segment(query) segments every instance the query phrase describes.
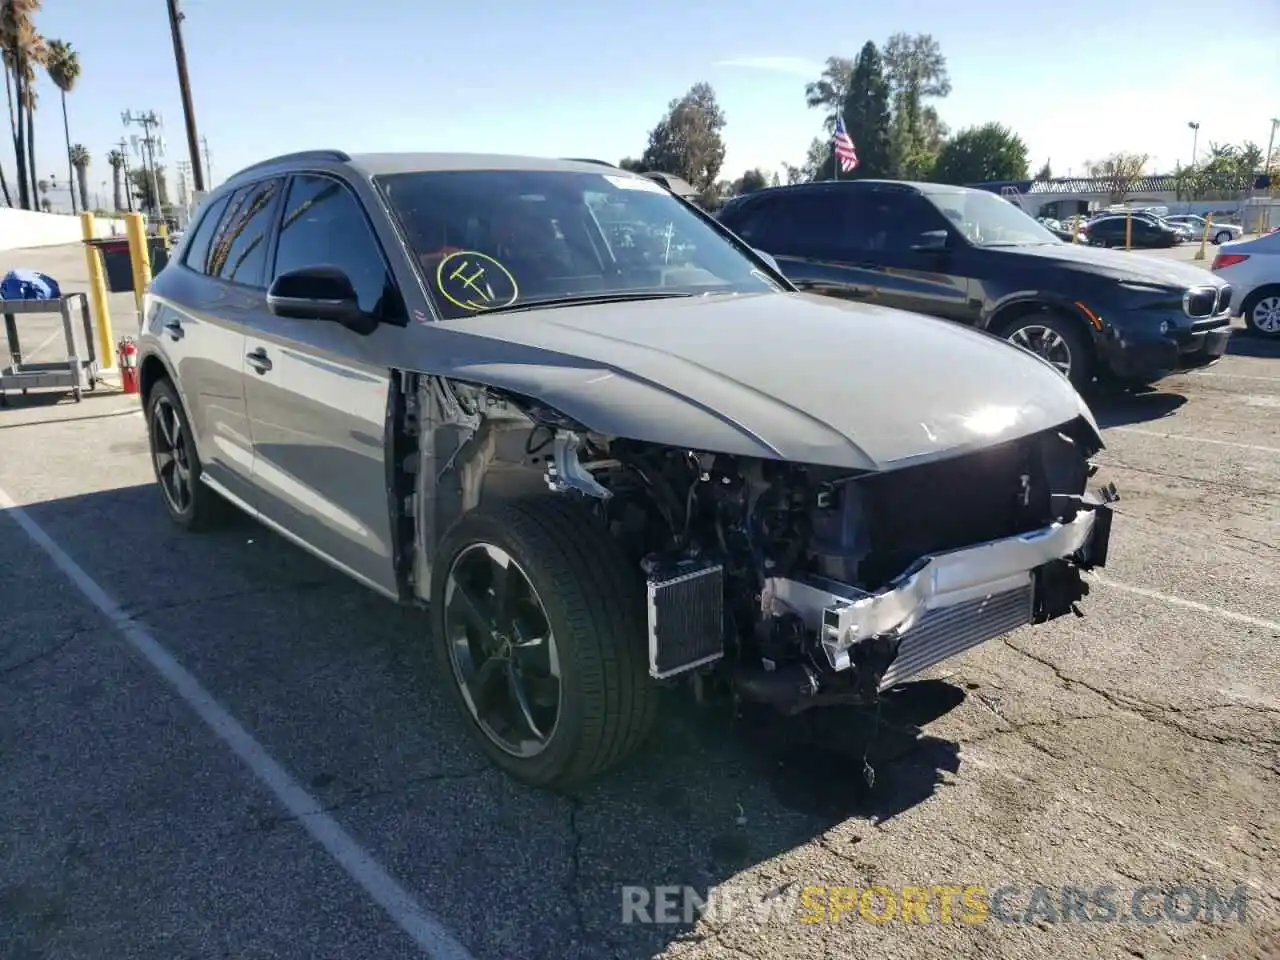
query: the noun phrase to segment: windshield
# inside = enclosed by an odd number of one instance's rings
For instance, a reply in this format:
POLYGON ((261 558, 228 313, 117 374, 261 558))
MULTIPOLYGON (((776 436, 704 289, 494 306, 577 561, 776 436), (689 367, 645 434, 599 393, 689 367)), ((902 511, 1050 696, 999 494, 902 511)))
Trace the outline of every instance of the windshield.
POLYGON ((989 192, 977 190, 950 192, 924 192, 925 198, 947 216, 970 243, 979 246, 1008 246, 1038 244, 1060 244, 1061 240, 1020 208, 1006 200, 989 192))
POLYGON ((595 299, 648 299, 657 297, 766 292, 781 289, 756 264, 657 183, 625 173, 521 170, 464 170, 396 174, 377 178, 415 256, 422 267, 432 299, 443 318, 452 319, 496 309, 516 309, 595 299))

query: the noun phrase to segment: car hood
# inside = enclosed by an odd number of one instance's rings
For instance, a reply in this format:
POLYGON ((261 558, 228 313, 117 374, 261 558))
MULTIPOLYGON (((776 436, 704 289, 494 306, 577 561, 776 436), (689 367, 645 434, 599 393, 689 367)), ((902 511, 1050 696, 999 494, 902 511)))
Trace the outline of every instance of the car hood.
POLYGON ((800 293, 763 293, 537 309, 430 323, 431 335, 422 339, 424 369, 530 396, 599 433, 691 449, 866 470, 891 469, 1021 437, 1084 417, 1100 446, 1095 422, 1080 395, 1059 372, 1038 358, 993 336, 949 322, 895 310, 800 293))
POLYGON ((1047 261, 1072 269, 1117 280, 1162 285, 1182 289, 1189 286, 1214 285, 1219 282, 1203 268, 1167 258, 1134 252, 1064 242, 1060 244, 1032 245, 999 249, 1004 254, 1047 261))

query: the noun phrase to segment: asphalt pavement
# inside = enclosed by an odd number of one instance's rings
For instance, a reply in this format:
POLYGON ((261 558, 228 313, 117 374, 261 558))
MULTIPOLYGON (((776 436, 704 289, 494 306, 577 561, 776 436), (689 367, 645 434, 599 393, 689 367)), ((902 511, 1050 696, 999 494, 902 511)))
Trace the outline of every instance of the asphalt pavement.
MULTIPOLYGON (((980 647, 895 695, 877 722, 865 711, 833 709, 790 719, 730 714, 671 696, 656 741, 628 768, 569 797, 517 788, 471 750, 424 658, 428 625, 420 612, 395 607, 246 519, 215 535, 184 535, 167 522, 151 473, 137 400, 105 388, 80 403, 32 395, 0 413, 0 958, 374 958, 470 956, 482 960, 641 958, 901 958, 1276 957, 1280 950, 1280 476, 1280 348, 1240 335, 1223 363, 1145 392, 1096 399, 1108 446, 1098 478, 1121 489, 1110 560, 1083 611, 980 647), (803 923, 814 907, 873 886, 1006 889, 1005 909, 944 923, 934 902, 927 922, 874 921, 880 907, 852 906, 840 922, 803 923), (624 922, 627 889, 687 886, 737 908, 665 923, 624 922), (1062 888, 1114 889, 1119 916, 1085 920, 1064 909, 1062 888), (1244 891, 1239 913, 1188 916, 1214 892, 1244 891), (1048 889, 1054 910, 1034 905, 1036 884, 1048 889)), ((23 254, 75 290, 75 250, 23 254)), ((117 333, 132 301, 118 295, 117 333)))

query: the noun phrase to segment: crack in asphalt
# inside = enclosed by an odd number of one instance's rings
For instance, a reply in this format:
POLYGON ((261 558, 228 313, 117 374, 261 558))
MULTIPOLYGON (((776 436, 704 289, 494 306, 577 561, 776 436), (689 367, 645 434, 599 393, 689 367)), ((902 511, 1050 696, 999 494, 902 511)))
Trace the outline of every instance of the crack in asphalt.
POLYGON ((1135 466, 1121 461, 1112 460, 1099 464, 1109 469, 1117 468, 1167 479, 1181 480, 1189 483, 1213 487, 1225 487, 1268 500, 1273 496, 1273 491, 1237 483, 1230 481, 1193 477, 1170 472, 1135 466))
POLYGON ((302 591, 318 589, 331 585, 331 580, 304 580, 291 583, 252 587, 246 587, 223 593, 203 596, 182 598, 165 602, 143 605, 121 605, 121 611, 130 619, 138 619, 156 612, 183 608, 252 596, 295 590, 302 591))
POLYGON ((7 677, 27 667, 54 657, 83 634, 88 631, 82 629, 76 629, 35 653, 9 664, 0 667, 0 678, 7 677))
MULTIPOLYGON (((1148 524, 1159 528, 1174 539, 1178 540, 1183 543, 1199 543, 1194 536, 1185 535, 1169 529, 1168 520, 1158 520, 1128 511, 1119 509, 1113 506, 1112 509, 1114 513, 1127 519, 1148 524)), ((1276 552, 1280 554, 1280 545, 1251 537, 1228 530, 1219 528, 1218 532, 1226 536, 1276 552)), ((1249 554, 1253 552, 1247 547, 1228 543, 1222 545, 1229 549, 1249 554)))
POLYGON ((271 814, 258 818, 254 824, 241 831, 250 834, 270 832, 281 826, 297 822, 306 817, 332 813, 368 800, 398 795, 410 787, 424 783, 476 779, 492 772, 492 768, 487 765, 471 770, 450 771, 412 776, 390 785, 379 787, 354 787, 337 800, 322 804, 319 810, 297 817, 290 815, 277 815, 271 814))
POLYGON ((1220 709, 1241 709, 1247 712, 1280 713, 1280 709, 1262 705, 1235 703, 1219 703, 1190 707, 1180 707, 1155 702, 1106 690, 1081 679, 1067 674, 1051 660, 1037 655, 1016 645, 1007 636, 1000 639, 1008 648, 1048 668, 1064 686, 1076 686, 1092 692, 1113 706, 1202 742, 1224 745, 1238 745, 1248 747, 1280 744, 1280 739, 1257 736, 1246 737, 1230 733, 1216 734, 1201 731, 1174 720, 1169 714, 1190 716, 1220 709))
POLYGON ((581 866, 581 851, 583 840, 578 821, 578 817, 583 808, 582 800, 576 796, 568 796, 568 827, 571 841, 568 853, 568 870, 563 885, 566 897, 572 912, 576 929, 585 937, 587 933, 585 910, 579 886, 581 866))

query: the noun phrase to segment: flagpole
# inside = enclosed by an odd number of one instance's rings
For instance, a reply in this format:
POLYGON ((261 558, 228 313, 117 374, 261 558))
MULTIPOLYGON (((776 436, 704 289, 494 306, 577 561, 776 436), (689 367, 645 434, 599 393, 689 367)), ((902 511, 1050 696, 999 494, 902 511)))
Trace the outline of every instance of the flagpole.
MULTIPOLYGON (((835 139, 834 137, 831 145, 832 153, 833 175, 833 181, 839 181, 839 158, 837 154, 835 139)), ((837 132, 842 121, 840 114, 837 114, 837 132)))

